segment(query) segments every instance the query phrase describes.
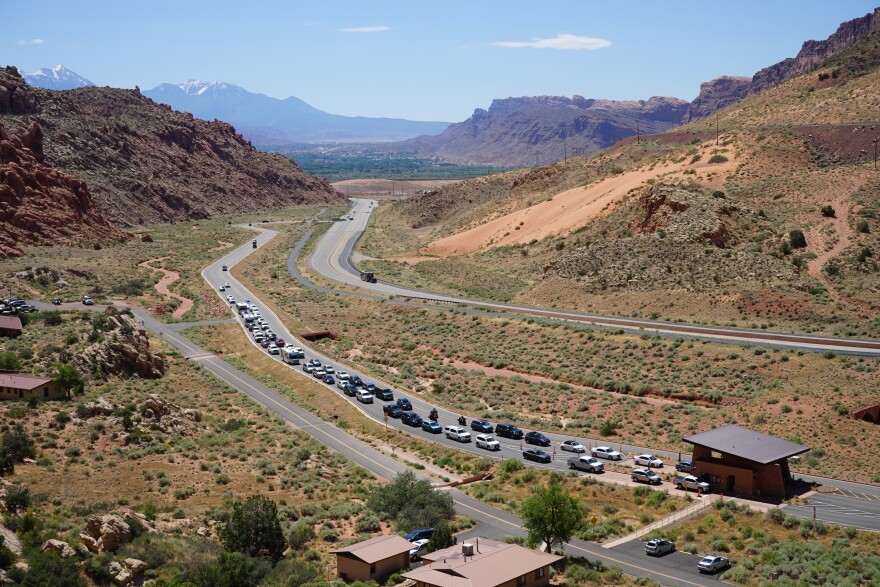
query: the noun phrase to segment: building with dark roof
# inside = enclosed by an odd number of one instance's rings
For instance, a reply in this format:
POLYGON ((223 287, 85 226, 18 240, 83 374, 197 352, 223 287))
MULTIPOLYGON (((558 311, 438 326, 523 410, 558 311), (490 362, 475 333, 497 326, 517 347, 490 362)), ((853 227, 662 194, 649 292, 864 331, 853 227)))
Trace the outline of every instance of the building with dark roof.
POLYGON ((20 318, 16 316, 0 316, 0 336, 15 337, 19 336, 22 332, 22 324, 20 318))
POLYGON ((809 451, 809 447, 734 425, 729 425, 686 437, 684 441, 694 445, 692 463, 695 469, 693 474, 710 484, 711 489, 722 493, 785 498, 786 486, 791 480, 788 458, 809 451))

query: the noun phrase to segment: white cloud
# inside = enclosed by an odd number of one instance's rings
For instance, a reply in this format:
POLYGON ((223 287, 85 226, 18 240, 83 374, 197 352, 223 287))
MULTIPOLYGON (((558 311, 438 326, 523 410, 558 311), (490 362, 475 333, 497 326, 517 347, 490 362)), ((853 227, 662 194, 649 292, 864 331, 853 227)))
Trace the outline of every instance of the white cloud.
POLYGON ((382 25, 383 26, 371 26, 353 27, 340 29, 340 32, 351 33, 375 33, 386 32, 390 30, 390 27, 382 25))
POLYGON ((524 48, 547 49, 570 50, 594 50, 609 47, 612 43, 606 39, 568 34, 558 34, 556 37, 543 39, 534 39, 530 41, 503 41, 491 43, 492 45, 505 48, 524 48))
POLYGON ((19 40, 17 44, 20 45, 41 45, 44 43, 43 39, 37 38, 33 38, 35 39, 27 40, 19 40))

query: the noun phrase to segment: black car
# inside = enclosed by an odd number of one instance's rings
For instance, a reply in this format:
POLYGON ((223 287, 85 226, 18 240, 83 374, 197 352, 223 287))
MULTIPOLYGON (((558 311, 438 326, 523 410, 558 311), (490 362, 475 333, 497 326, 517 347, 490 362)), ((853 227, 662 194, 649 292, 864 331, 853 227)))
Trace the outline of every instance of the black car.
POLYGON ((470 426, 472 430, 479 432, 491 433, 494 432, 494 427, 488 422, 484 420, 475 419, 471 421, 470 426))
POLYGON ((523 438, 523 431, 512 424, 500 423, 495 428, 495 434, 498 436, 517 440, 523 438))
MULTIPOLYGON (((355 397, 357 392, 357 388, 353 385, 349 383, 342 389, 346 396, 355 397)), ((398 416, 393 416, 396 417, 400 417, 398 416)))
POLYGON ((410 542, 421 539, 430 539, 432 536, 435 530, 434 528, 428 528, 422 529, 414 530, 404 536, 404 539, 410 542))
POLYGON ((60 298, 53 298, 52 300, 52 304, 55 305, 61 305, 62 301, 60 298))
POLYGON ((536 431, 532 431, 525 434, 524 440, 527 444, 531 444, 545 447, 550 446, 550 440, 544 435, 536 431))
POLYGON ((538 462, 546 463, 550 463, 552 459, 551 455, 542 450, 538 449, 526 449, 522 452, 524 460, 530 460, 538 462))
POLYGON ((398 398, 396 403, 402 410, 407 411, 412 410, 413 407, 409 399, 405 398, 398 398))
POLYGON ((373 393, 374 397, 384 401, 393 401, 394 399, 393 391, 389 387, 384 389, 376 389, 373 393))
POLYGON ((388 404, 382 407, 385 414, 392 418, 401 418, 403 411, 400 407, 395 404, 388 404))
POLYGON ((412 411, 404 411, 401 416, 401 421, 406 424, 415 427, 421 427, 423 420, 419 415, 412 411))
POLYGON ((351 384, 357 387, 359 387, 363 386, 363 382, 361 378, 359 376, 355 375, 354 375, 349 380, 351 384))

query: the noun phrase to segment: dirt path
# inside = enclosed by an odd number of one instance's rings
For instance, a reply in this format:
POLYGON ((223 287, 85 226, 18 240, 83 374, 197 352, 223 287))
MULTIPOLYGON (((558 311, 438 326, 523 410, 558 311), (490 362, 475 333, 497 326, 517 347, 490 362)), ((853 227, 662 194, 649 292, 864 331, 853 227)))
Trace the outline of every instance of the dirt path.
POLYGON ((691 165, 687 163, 670 163, 648 167, 606 178, 593 184, 564 191, 547 200, 488 221, 470 229, 436 241, 426 246, 423 251, 430 254, 445 255, 461 255, 492 247, 528 242, 552 236, 566 235, 594 219, 605 215, 615 208, 632 189, 639 187, 649 180, 664 175, 677 175, 688 169, 695 169, 699 174, 692 177, 710 180, 699 172, 722 176, 735 168, 736 158, 731 151, 726 162, 711 165, 701 162, 691 165))
POLYGON ((139 266, 163 273, 163 277, 154 286, 157 292, 163 295, 177 299, 182 303, 172 313, 173 318, 179 319, 193 307, 193 301, 174 293, 169 290, 168 286, 180 278, 179 272, 159 267, 153 267, 150 263, 157 262, 162 263, 170 257, 164 257, 145 261, 139 264, 139 266))
POLYGON ((810 232, 810 239, 816 239, 824 245, 825 250, 807 263, 808 272, 822 281, 830 291, 834 289, 822 272, 823 265, 838 255, 850 245, 849 223, 849 206, 844 197, 839 197, 829 204, 834 208, 836 214, 834 218, 820 224, 819 228, 810 232))

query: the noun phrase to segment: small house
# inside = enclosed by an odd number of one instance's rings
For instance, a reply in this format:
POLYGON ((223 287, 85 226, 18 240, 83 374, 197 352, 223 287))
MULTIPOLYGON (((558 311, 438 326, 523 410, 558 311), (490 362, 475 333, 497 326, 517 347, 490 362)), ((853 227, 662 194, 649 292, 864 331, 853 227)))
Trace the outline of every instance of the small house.
POLYGON ((44 400, 57 399, 62 399, 66 397, 66 392, 49 378, 13 373, 0 373, 0 400, 11 399, 26 399, 32 397, 44 400))
POLYGON ((389 535, 376 537, 330 552, 336 555, 337 569, 337 576, 348 581, 357 581, 378 580, 399 571, 410 568, 410 550, 415 547, 412 543, 397 535, 389 535))
POLYGON ((22 332, 22 324, 20 318, 16 316, 0 316, 0 336, 3 336, 13 338, 19 336, 22 332))

